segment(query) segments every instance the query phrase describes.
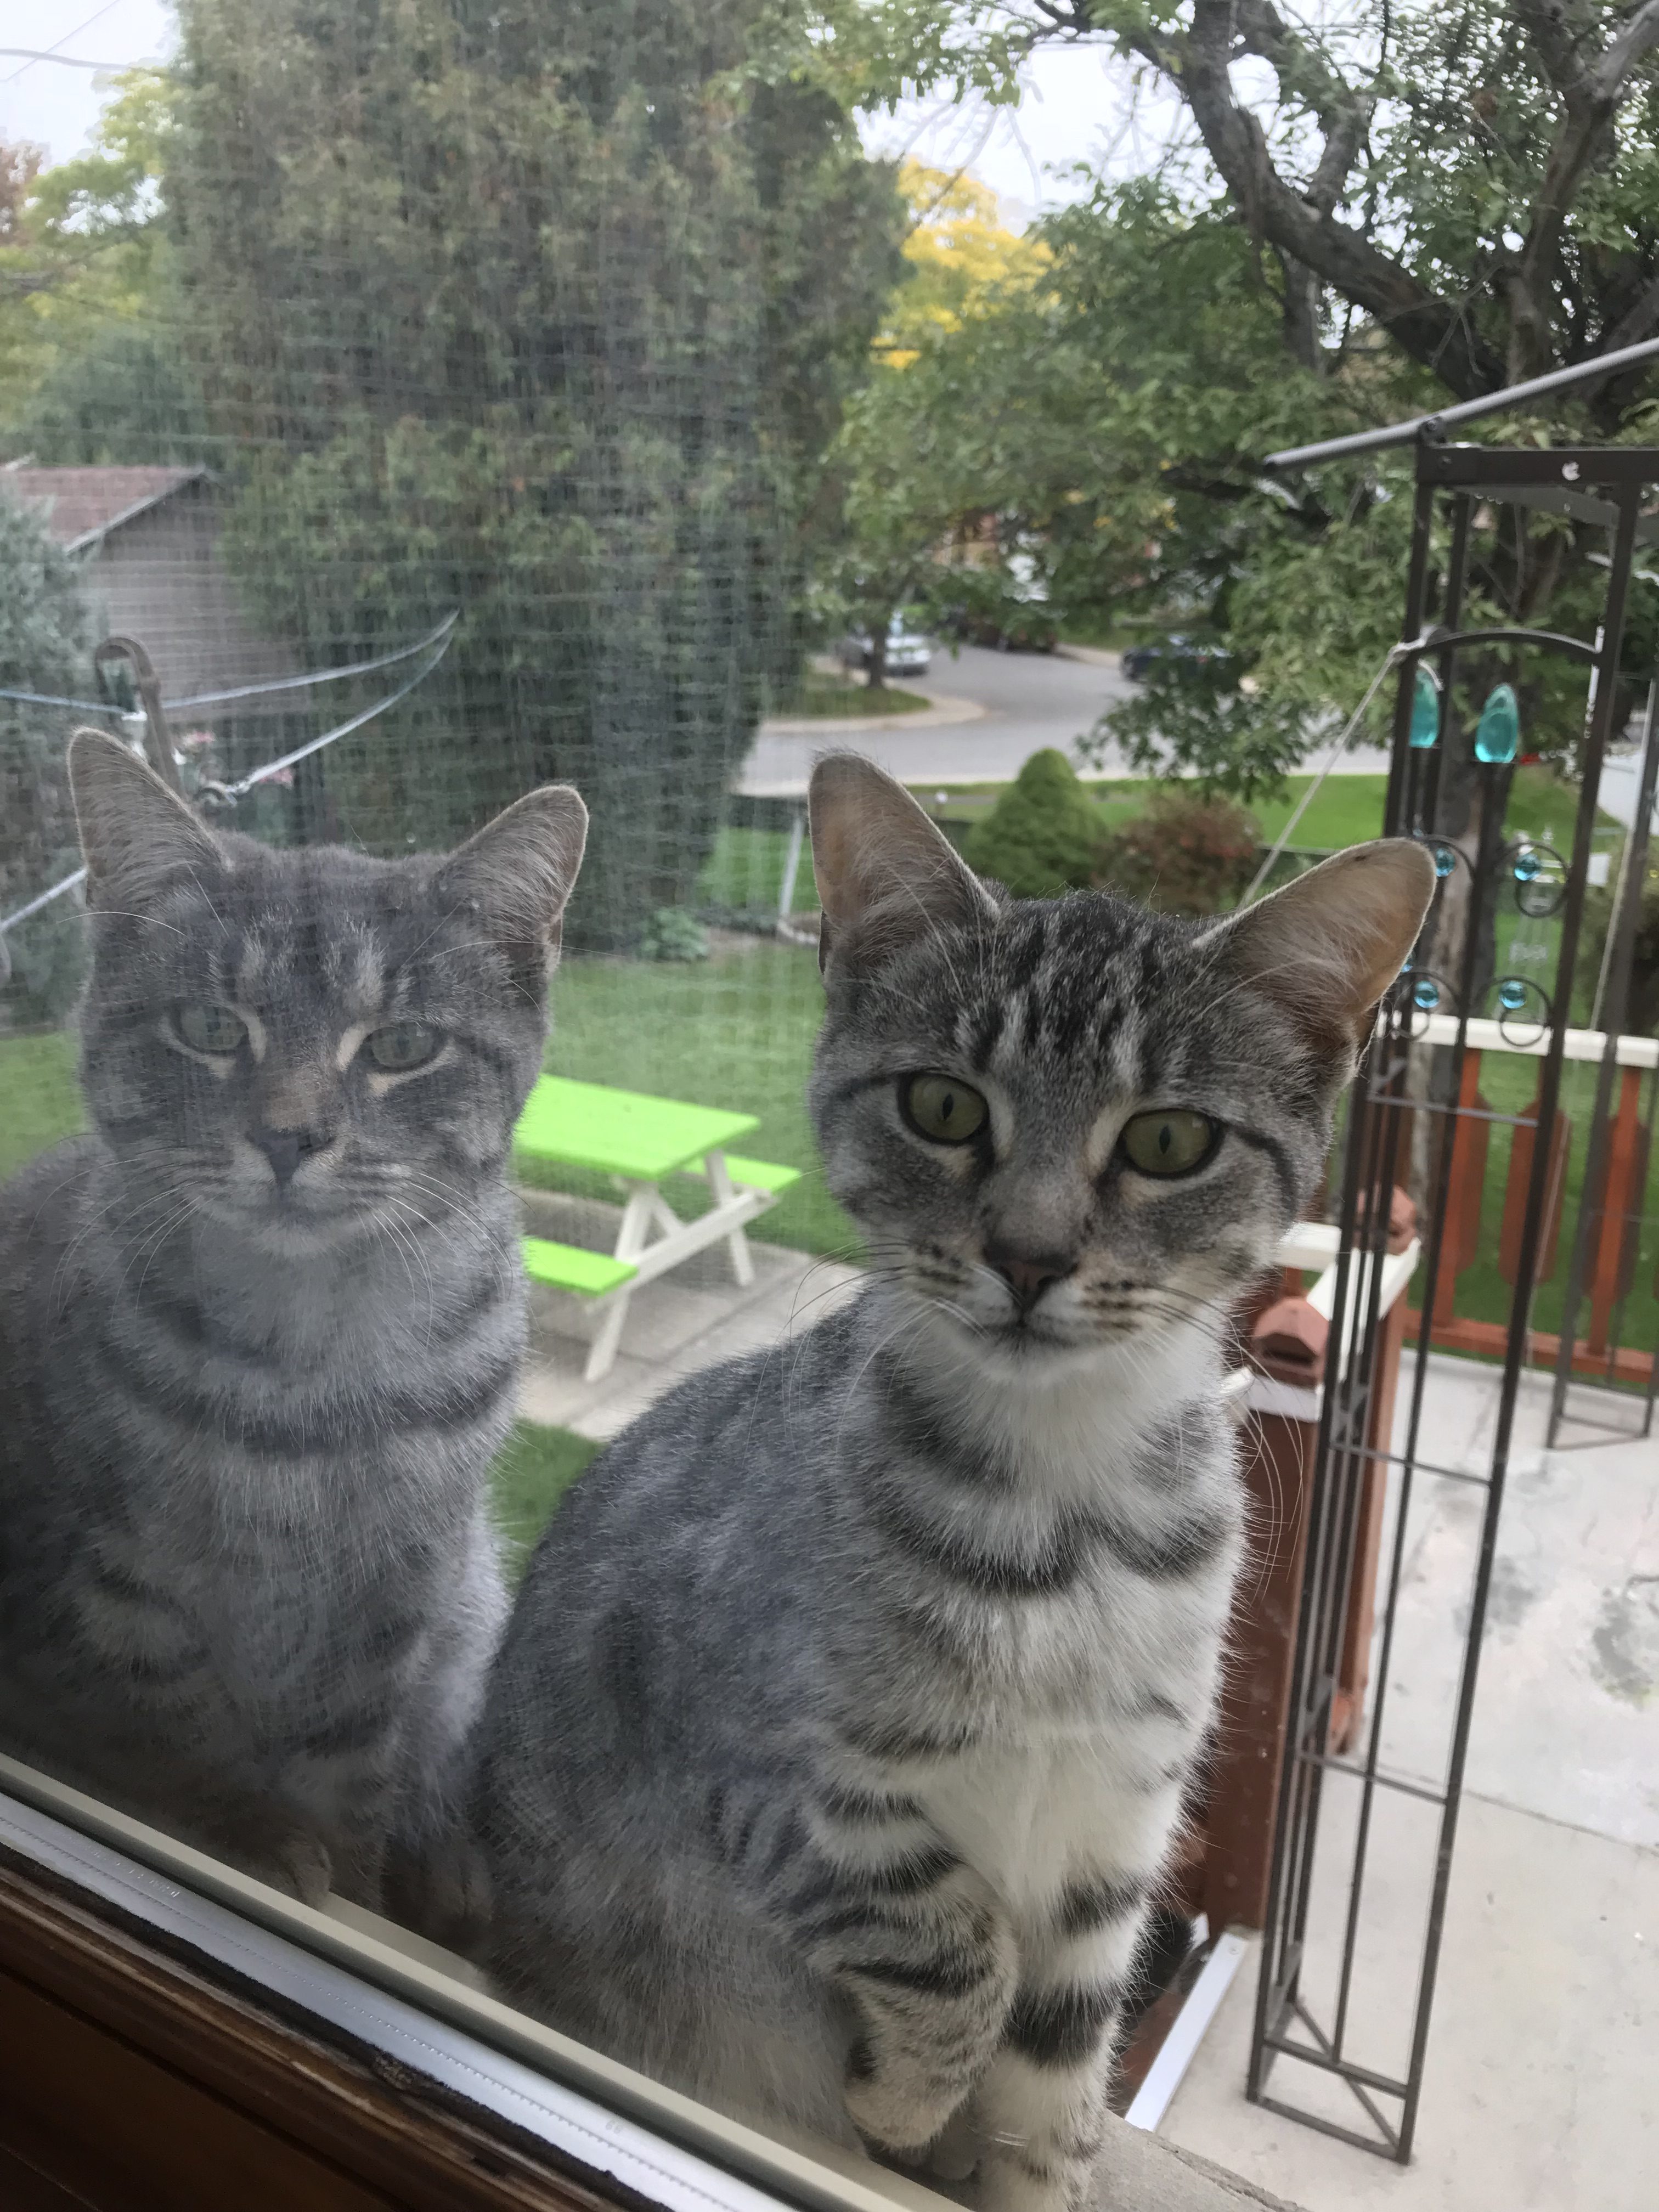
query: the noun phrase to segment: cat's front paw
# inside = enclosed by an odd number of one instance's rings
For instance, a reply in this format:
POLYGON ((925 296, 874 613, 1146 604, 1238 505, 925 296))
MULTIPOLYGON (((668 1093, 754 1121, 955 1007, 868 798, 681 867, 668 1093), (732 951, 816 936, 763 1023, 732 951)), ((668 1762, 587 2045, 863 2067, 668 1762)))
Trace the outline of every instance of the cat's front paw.
POLYGON ((964 2104, 952 2117, 926 2154, 926 2171, 934 2179, 949 2183, 966 2182, 980 2164, 982 2144, 972 2116, 971 2104, 964 2104))
POLYGON ((333 1882, 333 1860, 328 1847, 316 1835, 298 1831, 279 1841, 266 1865, 254 1864, 250 1869, 258 1877, 313 1908, 320 1907, 327 1898, 333 1882))
POLYGON ((453 1834, 421 1845, 395 1841, 388 1854, 382 1887, 386 1916, 445 1948, 469 1956, 484 1936, 489 1917, 490 1887, 483 1851, 471 1838, 453 1834))
POLYGON ((941 2136, 961 2100, 958 2091, 947 2102, 937 2094, 930 2097, 915 2080, 899 2069, 891 2068, 848 2080, 845 2093, 846 2107, 863 2138, 903 2164, 925 2164, 933 2144, 941 2136))

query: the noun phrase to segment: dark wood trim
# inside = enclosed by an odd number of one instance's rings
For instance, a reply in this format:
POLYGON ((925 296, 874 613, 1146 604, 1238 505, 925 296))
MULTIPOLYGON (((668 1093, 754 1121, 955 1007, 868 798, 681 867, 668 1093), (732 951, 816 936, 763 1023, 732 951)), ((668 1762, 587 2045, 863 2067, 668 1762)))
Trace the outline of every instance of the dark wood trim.
POLYGON ((79 1894, 68 1895, 10 1859, 0 1858, 0 2204, 30 2208, 94 2207, 97 2212, 611 2212, 638 2201, 598 2174, 560 2166, 553 2156, 395 2061, 339 2047, 246 1988, 229 1989, 79 1894))

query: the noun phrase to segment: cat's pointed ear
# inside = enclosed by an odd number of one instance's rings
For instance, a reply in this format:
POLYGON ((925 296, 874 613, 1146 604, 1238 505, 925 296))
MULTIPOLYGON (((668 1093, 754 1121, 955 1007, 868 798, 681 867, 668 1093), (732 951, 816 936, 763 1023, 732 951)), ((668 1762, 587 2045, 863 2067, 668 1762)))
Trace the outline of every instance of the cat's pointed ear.
POLYGON ((557 784, 534 790, 508 807, 451 855, 439 872, 442 894, 477 910, 483 926, 514 961, 545 959, 557 946, 563 913, 577 878, 585 848, 588 818, 586 806, 574 787, 557 784))
POLYGON ((222 872, 229 864, 223 848, 185 804, 143 763, 112 736, 90 728, 74 733, 68 751, 68 771, 88 880, 88 904, 112 909, 140 912, 172 883, 182 877, 222 872))
POLYGON ((816 763, 810 784, 809 811, 814 869, 822 908, 820 966, 826 969, 831 958, 878 966, 914 939, 946 927, 978 926, 995 920, 1000 908, 989 890, 972 873, 927 815, 902 785, 861 756, 840 751, 823 757, 816 763))
POLYGON ((1432 860, 1424 846, 1407 839, 1389 839, 1354 847, 1323 862, 1277 893, 1223 922, 1198 941, 1215 954, 1227 972, 1282 1006, 1312 1042, 1326 1051, 1351 1051, 1363 1042, 1371 1012, 1400 971, 1420 930, 1437 880, 1432 860))

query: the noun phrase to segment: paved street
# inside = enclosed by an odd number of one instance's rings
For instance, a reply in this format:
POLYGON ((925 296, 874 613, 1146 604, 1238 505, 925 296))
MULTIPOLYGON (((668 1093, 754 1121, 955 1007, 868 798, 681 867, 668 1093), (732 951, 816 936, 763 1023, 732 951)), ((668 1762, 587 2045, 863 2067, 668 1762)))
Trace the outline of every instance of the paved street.
POLYGON ((970 701, 981 712, 959 722, 908 727, 901 723, 876 727, 827 722, 809 729, 763 730, 746 765, 740 788, 750 795, 794 796, 804 793, 814 757, 833 744, 851 744, 908 783, 1011 780, 1033 751, 1053 745, 1071 754, 1107 703, 1131 694, 1133 687, 1118 674, 1114 658, 1078 659, 963 647, 957 655, 941 650, 925 679, 905 679, 902 687, 939 701, 970 701))
MULTIPOLYGON (((1117 672, 1116 655, 1079 650, 1052 655, 1007 653, 966 647, 937 655, 926 679, 906 679, 902 687, 935 701, 937 711, 909 719, 764 724, 744 771, 739 789, 753 796, 804 796, 813 757, 834 745, 851 745, 910 785, 1011 781, 1033 751, 1054 746, 1077 760, 1076 747, 1109 703, 1133 695, 1134 687, 1117 672)), ((1348 752, 1338 763, 1340 773, 1386 773, 1387 752, 1361 746, 1348 752)), ((1107 776, 1132 773, 1112 747, 1089 770, 1107 776)), ((1316 744, 1306 765, 1316 772, 1324 765, 1326 755, 1316 744)))

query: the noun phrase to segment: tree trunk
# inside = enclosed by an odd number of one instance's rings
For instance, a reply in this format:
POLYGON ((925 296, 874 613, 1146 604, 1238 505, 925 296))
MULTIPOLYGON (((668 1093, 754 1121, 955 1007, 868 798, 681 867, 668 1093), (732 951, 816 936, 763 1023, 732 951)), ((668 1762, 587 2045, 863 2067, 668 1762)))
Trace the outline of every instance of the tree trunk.
POLYGON ((867 681, 869 688, 879 690, 884 686, 886 678, 886 656, 888 635, 892 617, 892 609, 881 610, 878 618, 872 618, 869 627, 870 648, 867 669, 867 681))

